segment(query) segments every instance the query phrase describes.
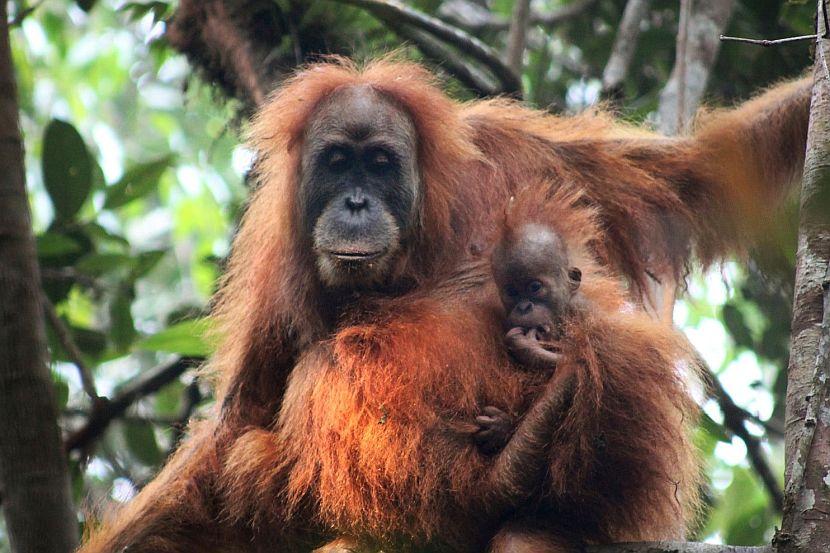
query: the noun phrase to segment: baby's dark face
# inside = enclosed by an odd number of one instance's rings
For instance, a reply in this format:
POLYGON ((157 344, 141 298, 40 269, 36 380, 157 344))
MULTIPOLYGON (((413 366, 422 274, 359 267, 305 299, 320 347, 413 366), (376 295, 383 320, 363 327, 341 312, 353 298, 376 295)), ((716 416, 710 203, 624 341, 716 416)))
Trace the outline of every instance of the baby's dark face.
POLYGON ((503 304, 507 313, 508 327, 538 328, 549 333, 553 324, 566 312, 581 277, 580 270, 570 266, 566 247, 559 236, 547 227, 535 224, 527 224, 520 228, 512 240, 501 243, 493 254, 493 271, 503 304))

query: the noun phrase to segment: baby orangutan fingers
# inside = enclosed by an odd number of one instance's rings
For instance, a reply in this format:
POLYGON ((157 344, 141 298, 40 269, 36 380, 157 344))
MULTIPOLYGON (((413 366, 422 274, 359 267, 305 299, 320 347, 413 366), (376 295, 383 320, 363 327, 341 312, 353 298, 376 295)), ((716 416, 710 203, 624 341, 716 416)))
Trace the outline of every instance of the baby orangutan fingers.
POLYGON ((492 454, 502 449, 509 440, 515 428, 514 419, 511 415, 493 406, 488 406, 484 408, 484 415, 480 415, 475 418, 475 422, 479 426, 479 430, 473 434, 473 439, 480 451, 485 454, 492 454))
POLYGON ((538 332, 536 328, 526 329, 517 327, 509 330, 505 337, 507 348, 520 364, 533 369, 550 369, 555 368, 557 363, 561 360, 562 356, 560 353, 550 351, 545 349, 540 342, 538 332))

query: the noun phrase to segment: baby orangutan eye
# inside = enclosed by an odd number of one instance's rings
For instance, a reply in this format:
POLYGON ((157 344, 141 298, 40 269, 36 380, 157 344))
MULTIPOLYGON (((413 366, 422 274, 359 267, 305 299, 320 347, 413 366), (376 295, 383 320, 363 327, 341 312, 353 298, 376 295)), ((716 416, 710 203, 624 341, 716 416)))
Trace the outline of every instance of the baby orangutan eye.
POLYGON ((568 276, 573 282, 577 282, 577 283, 581 282, 582 274, 581 270, 579 268, 573 267, 568 271, 568 276))
POLYGON ((539 292, 542 288, 542 286, 543 286, 541 282, 537 280, 531 282, 528 286, 528 290, 531 294, 535 294, 539 292))

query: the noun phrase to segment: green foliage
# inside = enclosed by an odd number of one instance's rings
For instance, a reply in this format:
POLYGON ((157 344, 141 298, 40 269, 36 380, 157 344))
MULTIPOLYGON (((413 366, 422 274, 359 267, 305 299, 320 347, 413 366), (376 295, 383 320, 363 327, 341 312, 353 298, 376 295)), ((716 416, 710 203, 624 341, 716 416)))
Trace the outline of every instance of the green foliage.
POLYGON ((58 218, 69 221, 79 210, 88 196, 92 185, 92 165, 89 154, 83 140, 77 130, 69 123, 55 119, 49 123, 44 132, 42 162, 44 185, 50 196, 58 218))
POLYGON ((175 353, 185 356, 198 357, 207 357, 213 352, 214 348, 209 337, 210 327, 209 321, 205 319, 196 319, 175 324, 158 333, 144 339, 137 344, 138 349, 175 353))
POLYGON ((157 189, 159 180, 166 170, 170 167, 174 159, 171 155, 156 160, 135 165, 126 171, 122 177, 115 183, 107 188, 105 194, 104 208, 109 209, 119 208, 135 200, 143 197, 157 189))
POLYGON ((125 441, 130 451, 138 460, 146 465, 154 466, 163 461, 164 457, 158 445, 152 423, 142 420, 128 420, 123 422, 123 428, 125 441))

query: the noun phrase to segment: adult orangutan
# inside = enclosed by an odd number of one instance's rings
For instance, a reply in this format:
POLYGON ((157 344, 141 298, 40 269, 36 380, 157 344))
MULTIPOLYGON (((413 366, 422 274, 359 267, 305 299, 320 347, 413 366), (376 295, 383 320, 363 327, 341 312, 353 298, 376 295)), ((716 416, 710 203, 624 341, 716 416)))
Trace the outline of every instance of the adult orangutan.
MULTIPOLYGON (((546 115, 502 99, 460 105, 444 96, 423 68, 384 60, 359 69, 342 59, 308 67, 274 95, 254 120, 250 142, 257 151, 259 183, 238 234, 216 312, 224 342, 209 366, 218 377, 216 417, 192 426, 190 436, 163 470, 116 519, 105 525, 81 551, 305 551, 336 535, 414 548, 429 546, 457 551, 482 549, 502 515, 475 493, 478 478, 502 458, 482 456, 465 430, 484 404, 516 412, 544 385, 513 367, 500 338, 503 315, 489 277, 476 271, 509 198, 540 178, 581 191, 581 202, 595 211, 601 232, 589 246, 599 263, 630 281, 630 297, 636 304, 647 294, 649 274, 679 280, 692 255, 704 263, 744 247, 802 166, 809 106, 809 82, 787 83, 732 111, 711 114, 690 138, 668 139, 623 126, 596 112, 568 118, 546 115)), ((649 512, 642 521, 630 506, 642 504, 625 493, 595 496, 587 482, 583 499, 561 494, 563 510, 551 515, 548 543, 581 540, 678 536, 685 514, 649 512)), ((610 459, 599 430, 593 437, 576 433, 557 461, 581 488, 582 470, 598 459, 610 459)), ((635 493, 662 497, 690 484, 671 475, 635 493)), ((683 457, 688 451, 680 439, 661 444, 683 457)), ((663 474, 644 457, 638 470, 663 474)), ((617 386, 604 388, 604 401, 615 402, 617 386)), ((509 508, 529 499, 515 496, 509 508)))

